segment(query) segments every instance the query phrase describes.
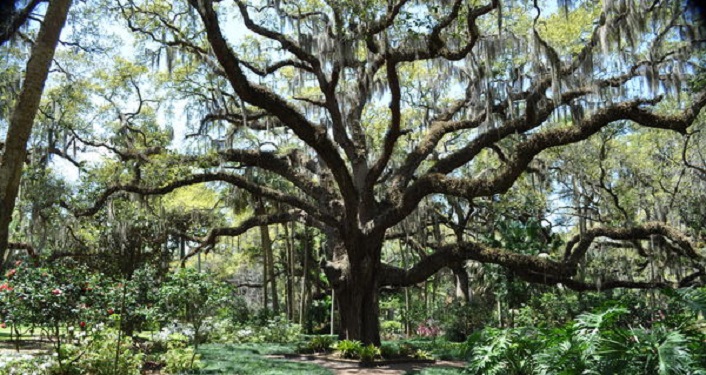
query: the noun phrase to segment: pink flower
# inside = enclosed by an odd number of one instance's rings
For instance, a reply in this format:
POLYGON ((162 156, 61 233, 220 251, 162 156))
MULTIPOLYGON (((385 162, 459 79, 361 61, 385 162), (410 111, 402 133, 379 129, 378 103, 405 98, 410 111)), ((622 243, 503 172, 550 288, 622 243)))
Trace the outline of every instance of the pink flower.
POLYGON ((15 275, 17 271, 16 269, 12 269, 8 271, 5 276, 8 278, 10 278, 14 275, 15 275))
POLYGON ((0 284, 0 291, 11 291, 14 289, 11 286, 6 283, 2 284, 0 284))
POLYGON ((60 289, 56 288, 54 289, 53 289, 51 293, 54 295, 61 295, 63 293, 60 289))

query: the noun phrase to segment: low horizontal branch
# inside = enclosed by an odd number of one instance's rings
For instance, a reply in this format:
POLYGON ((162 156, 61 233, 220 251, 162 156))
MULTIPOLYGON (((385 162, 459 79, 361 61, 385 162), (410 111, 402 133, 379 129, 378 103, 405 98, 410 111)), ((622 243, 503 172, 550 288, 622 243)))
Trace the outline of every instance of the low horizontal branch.
POLYGON ((522 270, 532 274, 562 276, 571 276, 576 271, 561 263, 541 257, 515 253, 506 250, 488 247, 475 243, 469 242, 442 246, 434 253, 424 258, 411 268, 407 270, 387 265, 383 265, 381 276, 380 286, 407 286, 422 282, 443 268, 462 261, 471 260, 499 265, 514 270, 522 270))
POLYGON ((592 228, 588 230, 583 234, 577 235, 567 242, 565 249, 564 259, 567 263, 575 265, 581 260, 597 238, 603 237, 615 240, 629 241, 646 240, 655 235, 661 236, 667 239, 684 253, 688 257, 693 260, 703 259, 694 249, 688 238, 683 234, 674 228, 666 224, 658 222, 651 222, 643 225, 629 228, 610 228, 602 227, 592 228))

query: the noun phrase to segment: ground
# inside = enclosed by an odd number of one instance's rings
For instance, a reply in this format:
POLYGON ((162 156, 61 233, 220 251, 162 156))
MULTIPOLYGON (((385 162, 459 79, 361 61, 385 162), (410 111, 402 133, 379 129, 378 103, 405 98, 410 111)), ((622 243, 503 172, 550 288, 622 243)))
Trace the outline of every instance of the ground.
MULTIPOLYGON (((308 363, 312 363, 331 370, 337 375, 392 375, 415 374, 421 372, 423 369, 432 367, 436 369, 446 369, 451 370, 442 373, 454 374, 460 372, 454 370, 464 368, 467 363, 458 361, 437 361, 434 363, 399 363, 371 368, 366 368, 360 367, 357 363, 348 361, 348 362, 339 361, 323 358, 308 359, 303 356, 297 359, 291 358, 287 360, 301 361, 308 363)), ((282 358, 282 356, 273 356, 271 357, 282 358)), ((436 372, 441 375, 442 371, 436 372)))
MULTIPOLYGON (((293 355, 293 345, 285 344, 264 344, 205 344, 199 350, 206 366, 202 373, 215 374, 272 375, 390 375, 456 375, 461 373, 467 363, 459 361, 437 361, 433 363, 411 362, 388 364, 372 368, 360 367, 358 362, 340 360, 332 357, 314 356, 299 356, 293 355), (280 353, 290 353, 286 357, 280 353)), ((12 356, 46 354, 51 352, 49 343, 45 341, 33 340, 20 340, 20 350, 18 354, 14 342, 4 340, 0 340, 0 358, 8 358, 12 356)), ((161 371, 147 371, 144 375, 162 375, 161 371)))

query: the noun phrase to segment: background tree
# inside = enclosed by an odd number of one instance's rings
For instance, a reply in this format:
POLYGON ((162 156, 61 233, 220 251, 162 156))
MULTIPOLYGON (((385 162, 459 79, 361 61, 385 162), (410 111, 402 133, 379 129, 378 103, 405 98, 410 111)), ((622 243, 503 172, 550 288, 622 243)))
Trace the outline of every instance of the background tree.
MULTIPOLYGON (((28 60, 21 91, 13 110, 9 123, 6 139, 1 150, 0 167, 0 261, 4 263, 9 239, 9 228, 20 183, 20 179, 27 154, 27 144, 39 105, 57 44, 71 5, 71 0, 56 0, 50 2, 43 22, 32 50, 31 56, 28 60)), ((35 1, 32 5, 28 5, 26 11, 37 5, 35 1)), ((15 31, 17 27, 11 26, 15 31)), ((21 19, 21 14, 16 16, 21 19)))
POLYGON ((10 0, 0 3, 0 46, 13 38, 21 27, 26 24, 31 14, 43 0, 33 0, 25 4, 24 7, 18 7, 20 2, 15 0, 10 0))

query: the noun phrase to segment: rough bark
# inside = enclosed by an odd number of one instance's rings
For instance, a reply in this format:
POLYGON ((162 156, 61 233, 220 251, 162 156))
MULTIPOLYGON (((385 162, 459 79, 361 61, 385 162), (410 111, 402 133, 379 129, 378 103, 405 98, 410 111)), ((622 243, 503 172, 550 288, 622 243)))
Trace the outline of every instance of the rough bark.
POLYGON ((343 248, 339 245, 335 252, 334 262, 327 264, 324 269, 335 290, 341 325, 339 336, 343 339, 358 340, 366 344, 380 345, 379 318, 380 256, 383 241, 370 239, 366 241, 348 242, 349 248, 343 248))
POLYGON ((34 121, 59 38, 67 17, 72 0, 52 0, 47 8, 47 12, 34 45, 26 70, 21 92, 14 109, 10 121, 3 154, 0 163, 0 261, 4 262, 9 238, 9 227, 14 209, 24 163, 27 157, 27 143, 31 134, 34 121))

